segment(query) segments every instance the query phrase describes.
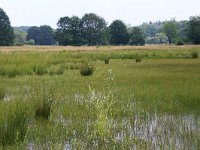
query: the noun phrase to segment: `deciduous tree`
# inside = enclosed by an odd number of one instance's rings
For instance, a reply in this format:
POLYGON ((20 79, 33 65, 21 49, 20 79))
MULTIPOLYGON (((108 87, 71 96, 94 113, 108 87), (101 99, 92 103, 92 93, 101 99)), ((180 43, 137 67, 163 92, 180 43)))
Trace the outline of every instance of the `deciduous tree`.
POLYGON ((107 29, 105 20, 101 17, 93 13, 89 13, 84 15, 81 21, 81 38, 83 39, 83 43, 89 45, 102 45, 107 44, 107 29))
POLYGON ((133 27, 130 35, 130 45, 144 45, 145 43, 144 35, 140 28, 138 27, 133 27))
POLYGON ((52 28, 50 26, 44 25, 43 26, 37 27, 36 26, 29 28, 27 38, 26 37, 27 41, 32 39, 33 40, 34 40, 36 45, 51 45, 55 44, 54 36, 54 32, 52 28))
POLYGON ((163 31, 166 35, 168 37, 169 43, 170 44, 176 39, 177 35, 177 30, 176 21, 174 20, 170 20, 172 21, 166 21, 163 26, 163 30, 162 28, 163 31))
POLYGON ((110 43, 113 45, 124 45, 128 43, 129 41, 129 36, 128 31, 125 24, 123 22, 119 20, 115 20, 110 26, 110 43))
POLYGON ((6 13, 5 13, 3 9, 0 8, 0 46, 9 46, 13 44, 14 39, 14 35, 13 28, 12 29, 11 24, 9 18, 6 13))
POLYGON ((190 17, 190 19, 188 25, 188 36, 191 41, 195 44, 200 44, 200 16, 196 16, 194 17, 190 17))
POLYGON ((80 33, 80 25, 81 19, 79 17, 75 16, 71 17, 64 17, 60 18, 57 24, 58 28, 56 32, 56 39, 59 43, 61 45, 79 45, 81 44, 80 33))

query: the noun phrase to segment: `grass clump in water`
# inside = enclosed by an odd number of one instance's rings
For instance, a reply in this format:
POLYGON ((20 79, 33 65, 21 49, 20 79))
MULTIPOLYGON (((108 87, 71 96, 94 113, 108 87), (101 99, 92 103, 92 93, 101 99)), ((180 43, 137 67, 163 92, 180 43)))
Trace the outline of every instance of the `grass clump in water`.
POLYGON ((13 145, 20 142, 23 142, 26 136, 27 131, 28 127, 28 119, 27 115, 24 110, 17 105, 16 105, 14 101, 14 103, 9 105, 8 111, 6 115, 3 115, 0 119, 0 148, 2 145, 3 149, 4 147, 13 145), (13 110, 14 108, 14 112, 13 110))
POLYGON ((46 90, 46 87, 42 88, 44 89, 42 93, 39 94, 42 94, 37 96, 37 100, 39 100, 39 101, 36 106, 35 111, 35 118, 37 119, 41 119, 48 120, 50 117, 52 110, 52 105, 54 98, 52 93, 53 93, 52 89, 49 89, 49 91, 46 90))
POLYGON ((35 115, 36 119, 41 119, 39 118, 43 119, 48 120, 50 116, 51 112, 51 108, 53 100, 50 100, 48 101, 44 99, 42 103, 43 104, 39 104, 36 109, 35 111, 35 115))

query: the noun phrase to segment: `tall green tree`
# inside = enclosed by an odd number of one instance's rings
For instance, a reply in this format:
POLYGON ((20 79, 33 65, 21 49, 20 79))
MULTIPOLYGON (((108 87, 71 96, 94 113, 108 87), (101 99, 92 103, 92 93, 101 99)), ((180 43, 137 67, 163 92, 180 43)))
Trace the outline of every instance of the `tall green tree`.
POLYGON ((46 25, 44 25, 40 26, 41 33, 42 35, 41 34, 42 38, 41 36, 42 41, 40 42, 42 42, 41 45, 52 45, 56 43, 54 39, 55 37, 55 32, 50 26, 46 25))
POLYGON ((88 13, 90 14, 86 14, 82 17, 80 25, 81 29, 81 37, 83 41, 83 44, 92 45, 103 45, 107 44, 107 29, 105 20, 101 17, 93 13, 88 13))
POLYGON ((195 44, 200 44, 200 16, 196 16, 194 17, 190 17, 190 19, 188 25, 188 36, 191 41, 195 44))
POLYGON ((0 8, 0 46, 9 46, 13 44, 14 39, 14 35, 13 28, 12 29, 11 24, 9 18, 3 9, 0 8))
POLYGON ((27 41, 32 39, 33 40, 34 40, 36 45, 51 45, 55 44, 54 35, 55 37, 53 29, 50 26, 44 25, 43 26, 37 27, 36 26, 29 28, 27 38, 26 37, 27 41))
POLYGON ((168 38, 169 42, 170 45, 173 41, 174 43, 174 41, 177 37, 177 30, 176 21, 174 20, 170 20, 172 21, 166 21, 163 26, 162 31, 163 29, 163 33, 165 33, 168 38))
POLYGON ((181 21, 177 22, 178 37, 180 40, 187 41, 188 39, 187 33, 188 29, 188 21, 186 20, 181 21))
POLYGON ((110 26, 110 43, 113 45, 123 45, 128 44, 129 40, 129 36, 128 31, 125 24, 121 21, 119 20, 115 20, 115 22, 114 20, 110 26))
POLYGON ((56 39, 59 43, 61 45, 79 45, 81 44, 80 33, 80 24, 81 20, 80 18, 76 16, 71 16, 73 17, 61 17, 58 22, 57 24, 58 28, 56 31, 56 39))
POLYGON ((130 35, 130 43, 128 44, 133 45, 145 45, 145 42, 144 35, 140 28, 138 27, 133 27, 131 32, 130 35))

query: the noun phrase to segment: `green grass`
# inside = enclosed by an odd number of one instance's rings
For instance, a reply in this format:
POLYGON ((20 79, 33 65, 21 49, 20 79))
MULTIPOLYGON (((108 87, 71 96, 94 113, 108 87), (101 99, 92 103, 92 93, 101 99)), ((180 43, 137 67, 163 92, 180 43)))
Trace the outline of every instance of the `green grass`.
POLYGON ((0 124, 0 149, 26 149, 29 147, 36 149, 62 149, 69 147, 72 149, 131 149, 200 149, 200 136, 200 116, 200 58, 193 59, 192 55, 194 51, 200 52, 199 48, 193 48, 187 49, 183 48, 182 50, 178 49, 160 50, 139 50, 93 51, 32 52, 1 52, 0 55, 0 124), (92 76, 83 77, 80 73, 80 69, 86 59, 95 69, 92 76), (136 63, 135 60, 139 55, 142 59, 141 63, 136 63), (105 65, 104 59, 109 58, 109 65, 105 65))

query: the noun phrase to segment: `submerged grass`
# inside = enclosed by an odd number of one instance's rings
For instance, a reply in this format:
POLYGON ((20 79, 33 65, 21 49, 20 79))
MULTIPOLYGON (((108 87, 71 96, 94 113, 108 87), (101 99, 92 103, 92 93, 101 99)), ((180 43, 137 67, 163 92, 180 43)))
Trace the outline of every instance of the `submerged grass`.
POLYGON ((44 51, 40 52, 4 52, 0 53, 0 72, 5 72, 0 74, 0 149, 200 149, 200 133, 200 85, 200 59, 192 59, 191 55, 194 50, 200 52, 200 48, 196 47, 184 46, 186 47, 175 47, 163 50, 159 48, 145 50, 145 48, 112 51, 108 47, 106 51, 101 50, 95 51, 70 51, 48 52, 44 51), (83 59, 87 59, 90 63, 95 65, 95 73, 89 78, 81 76, 80 69, 83 63, 83 59), (133 62, 138 56, 142 56, 142 63, 136 63, 133 62), (109 65, 105 65, 106 58, 111 58, 109 65), (10 75, 9 71, 14 72, 10 75))

